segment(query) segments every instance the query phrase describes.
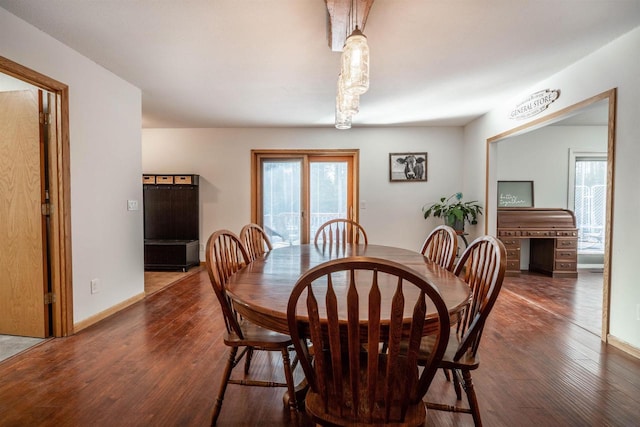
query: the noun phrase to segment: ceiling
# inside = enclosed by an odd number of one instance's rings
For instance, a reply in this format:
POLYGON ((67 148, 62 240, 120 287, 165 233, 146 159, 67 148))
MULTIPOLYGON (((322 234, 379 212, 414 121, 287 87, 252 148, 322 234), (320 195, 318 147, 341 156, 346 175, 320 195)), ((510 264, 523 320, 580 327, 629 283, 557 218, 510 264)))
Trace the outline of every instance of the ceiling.
MULTIPOLYGON (((335 95, 340 53, 331 50, 328 43, 328 16, 325 0, 46 0, 0 0, 0 6, 49 34, 142 90, 143 127, 328 127, 334 124, 335 95)), ((368 38, 371 55, 371 88, 361 98, 359 114, 353 118, 353 126, 464 125, 526 89, 640 25, 640 0, 374 0, 363 32, 368 38)))

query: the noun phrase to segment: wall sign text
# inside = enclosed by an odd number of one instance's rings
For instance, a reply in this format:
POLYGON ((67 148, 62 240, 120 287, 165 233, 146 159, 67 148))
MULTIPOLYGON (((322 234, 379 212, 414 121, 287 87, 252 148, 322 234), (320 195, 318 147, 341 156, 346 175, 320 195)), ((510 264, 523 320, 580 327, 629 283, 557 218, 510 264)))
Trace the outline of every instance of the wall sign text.
POLYGON ((512 119, 525 119, 539 114, 545 110, 560 97, 560 89, 553 90, 547 89, 545 90, 539 91, 532 94, 527 98, 521 102, 510 112, 509 117, 512 119))

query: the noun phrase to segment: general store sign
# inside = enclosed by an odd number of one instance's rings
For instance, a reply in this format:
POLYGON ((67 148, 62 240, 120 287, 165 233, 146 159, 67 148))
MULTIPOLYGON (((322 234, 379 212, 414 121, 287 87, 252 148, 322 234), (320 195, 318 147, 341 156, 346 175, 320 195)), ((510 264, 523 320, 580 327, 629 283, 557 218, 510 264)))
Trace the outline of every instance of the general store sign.
POLYGON ((510 113, 509 117, 512 119, 526 119, 541 113, 549 107, 554 102, 560 97, 560 89, 552 90, 548 89, 533 93, 527 98, 518 104, 516 106, 510 113))

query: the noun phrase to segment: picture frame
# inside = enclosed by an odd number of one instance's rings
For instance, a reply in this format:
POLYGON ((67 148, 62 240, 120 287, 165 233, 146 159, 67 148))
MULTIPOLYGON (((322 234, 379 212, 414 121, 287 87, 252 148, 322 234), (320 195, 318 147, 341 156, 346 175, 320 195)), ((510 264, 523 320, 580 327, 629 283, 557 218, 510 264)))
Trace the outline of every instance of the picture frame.
POLYGON ((498 208, 530 208, 534 207, 534 181, 498 181, 497 186, 497 198, 498 208))
POLYGON ((427 152, 422 152, 418 153, 414 152, 409 152, 405 153, 389 153, 389 180, 392 182, 422 182, 427 181, 427 152))

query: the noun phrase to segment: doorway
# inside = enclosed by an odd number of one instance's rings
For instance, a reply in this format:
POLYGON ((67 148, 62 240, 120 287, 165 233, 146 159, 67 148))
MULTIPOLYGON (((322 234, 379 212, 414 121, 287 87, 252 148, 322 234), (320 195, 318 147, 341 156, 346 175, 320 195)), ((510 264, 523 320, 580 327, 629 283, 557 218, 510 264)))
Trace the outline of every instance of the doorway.
MULTIPOLYGON (((45 203, 36 205, 37 214, 44 215, 49 238, 45 240, 46 244, 32 255, 35 258, 48 259, 42 275, 48 277, 50 291, 45 297, 44 288, 38 298, 46 298, 50 303, 51 311, 47 336, 62 337, 73 333, 71 245, 70 202, 70 175, 68 117, 68 86, 3 57, 0 57, 0 74, 9 76, 49 94, 49 115, 42 117, 50 146, 43 153, 41 164, 43 180, 47 181, 48 189, 43 196, 45 203), (49 257, 44 257, 46 250, 49 257)), ((41 118, 37 115, 33 119, 37 124, 41 118)))
MULTIPOLYGON (((497 143, 512 137, 533 131, 582 112, 600 103, 606 104, 606 165, 607 173, 606 184, 605 219, 603 228, 604 248, 604 267, 602 273, 602 319, 600 336, 602 340, 606 342, 609 331, 609 304, 611 245, 610 238, 613 225, 611 218, 614 191, 613 178, 614 172, 615 142, 616 88, 607 91, 542 118, 512 129, 487 139, 486 173, 487 173, 485 193, 488 206, 496 206, 496 169, 497 143)), ((489 222, 496 220, 489 213, 485 218, 485 229, 489 229, 489 222)), ((492 212, 495 216, 495 209, 491 210, 487 209, 488 213, 492 212)))

